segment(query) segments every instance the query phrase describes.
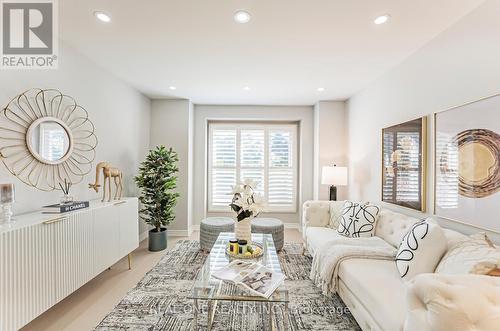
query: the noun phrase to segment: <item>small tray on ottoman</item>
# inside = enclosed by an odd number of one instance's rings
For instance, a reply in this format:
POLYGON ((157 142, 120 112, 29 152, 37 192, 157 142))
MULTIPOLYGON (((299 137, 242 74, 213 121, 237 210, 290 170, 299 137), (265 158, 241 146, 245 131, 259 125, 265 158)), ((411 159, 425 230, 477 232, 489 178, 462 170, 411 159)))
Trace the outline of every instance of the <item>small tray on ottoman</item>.
POLYGON ((226 255, 227 255, 232 258, 241 259, 253 259, 258 258, 262 256, 264 251, 262 245, 259 243, 252 242, 251 244, 253 251, 254 252, 250 255, 238 254, 231 253, 229 244, 227 245, 226 250, 226 255))

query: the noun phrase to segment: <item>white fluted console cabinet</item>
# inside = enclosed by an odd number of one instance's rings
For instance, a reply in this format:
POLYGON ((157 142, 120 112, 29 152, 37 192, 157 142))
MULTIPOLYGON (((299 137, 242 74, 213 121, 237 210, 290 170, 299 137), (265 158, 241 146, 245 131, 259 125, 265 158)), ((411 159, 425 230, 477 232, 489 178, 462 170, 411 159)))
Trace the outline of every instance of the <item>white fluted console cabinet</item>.
POLYGON ((15 223, 8 228, 0 227, 0 331, 17 330, 22 327, 137 248, 139 244, 138 227, 138 198, 124 198, 123 200, 106 203, 91 201, 90 208, 60 215, 50 215, 39 212, 14 217, 15 223))

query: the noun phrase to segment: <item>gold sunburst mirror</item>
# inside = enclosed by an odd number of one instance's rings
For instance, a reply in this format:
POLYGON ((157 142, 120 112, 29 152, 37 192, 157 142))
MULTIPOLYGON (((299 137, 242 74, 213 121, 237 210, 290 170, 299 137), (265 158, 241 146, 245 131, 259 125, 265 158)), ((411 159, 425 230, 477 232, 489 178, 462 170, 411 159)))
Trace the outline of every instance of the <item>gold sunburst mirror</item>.
POLYGON ((51 191, 59 188, 59 184, 66 182, 78 185, 92 169, 92 163, 95 157, 95 149, 97 145, 97 138, 95 134, 95 127, 88 117, 88 112, 71 97, 66 95, 55 89, 31 89, 13 98, 3 109, 0 118, 0 158, 10 173, 26 184, 44 191, 51 191))

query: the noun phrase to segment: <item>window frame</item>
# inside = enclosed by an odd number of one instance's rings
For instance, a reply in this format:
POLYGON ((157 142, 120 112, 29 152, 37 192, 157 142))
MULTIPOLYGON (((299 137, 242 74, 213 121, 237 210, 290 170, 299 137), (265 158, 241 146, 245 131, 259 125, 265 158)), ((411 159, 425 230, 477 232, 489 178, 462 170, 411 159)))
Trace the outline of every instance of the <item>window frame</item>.
POLYGON ((426 184, 427 164, 427 117, 423 117, 382 129, 381 144, 382 142, 382 155, 381 197, 381 201, 418 211, 425 212, 426 208, 427 182, 426 184), (388 185, 392 190, 392 199, 386 199, 384 193, 386 189, 386 169, 391 164, 386 162, 386 155, 386 151, 385 134, 390 134, 393 138, 393 144, 391 152, 394 152, 397 148, 397 138, 396 133, 418 133, 419 137, 418 141, 419 169, 412 168, 418 175, 418 201, 405 201, 397 199, 397 174, 398 170, 395 166, 392 185, 388 185))
POLYGON ((241 178, 241 170, 254 169, 263 169, 264 177, 264 200, 268 203, 269 183, 269 169, 281 169, 278 167, 270 167, 270 150, 269 141, 270 131, 277 130, 284 130, 290 132, 290 143, 291 167, 281 167, 283 169, 288 169, 292 171, 292 181, 293 185, 292 194, 292 204, 288 206, 267 206, 266 212, 271 213, 297 213, 297 208, 298 190, 299 186, 298 182, 299 168, 299 123, 295 122, 264 122, 228 121, 208 121, 207 154, 207 189, 206 193, 207 205, 207 212, 211 213, 230 212, 230 206, 213 205, 212 200, 212 193, 213 169, 235 169, 235 173, 237 181, 241 178), (213 167, 213 132, 218 129, 231 129, 236 130, 236 167, 228 166, 213 167), (264 163, 263 167, 241 167, 241 130, 264 130, 264 163))

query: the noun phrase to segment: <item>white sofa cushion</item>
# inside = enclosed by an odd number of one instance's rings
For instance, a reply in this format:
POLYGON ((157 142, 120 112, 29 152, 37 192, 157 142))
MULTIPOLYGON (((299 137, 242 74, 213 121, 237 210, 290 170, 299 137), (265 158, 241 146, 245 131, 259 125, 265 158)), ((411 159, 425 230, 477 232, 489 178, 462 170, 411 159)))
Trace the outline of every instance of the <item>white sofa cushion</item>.
POLYGON ((403 237, 405 236, 413 225, 421 221, 419 219, 394 212, 383 207, 379 214, 375 231, 375 235, 382 238, 390 244, 395 247, 399 247, 403 237))
POLYGON ((442 259, 436 269, 436 273, 453 275, 476 274, 485 275, 495 269, 500 268, 500 251, 491 242, 484 233, 478 233, 467 238, 467 239, 460 242, 450 249, 442 259))
POLYGON ((396 258, 396 265, 402 278, 408 280, 421 273, 432 273, 435 269, 442 257, 446 253, 447 243, 443 230, 440 226, 432 222, 423 221, 414 225, 404 237, 398 250, 396 258))
POLYGON ((346 201, 341 214, 339 218, 338 233, 344 236, 353 238, 364 237, 373 237, 377 220, 380 209, 378 206, 356 202, 346 201))
POLYGON ((340 236, 336 230, 330 228, 322 227, 307 227, 305 231, 306 231, 306 237, 307 247, 311 255, 314 256, 321 246, 334 239, 340 236))
POLYGON ((386 331, 401 331, 404 323, 406 312, 404 290, 404 283, 401 279, 396 267, 394 261, 386 260, 358 259, 350 259, 341 263, 339 269, 339 277, 341 281, 359 301, 363 304, 364 308, 381 328, 386 331))
POLYGON ((447 251, 449 250, 459 243, 463 241, 468 239, 469 237, 463 234, 453 230, 443 228, 444 233, 447 241, 447 251))
POLYGON ((406 295, 408 310, 404 331, 446 331, 455 330, 496 331, 500 329, 500 278, 487 276, 473 275, 466 275, 460 276, 454 275, 422 274, 414 278, 411 282, 407 283, 407 291, 406 295))

